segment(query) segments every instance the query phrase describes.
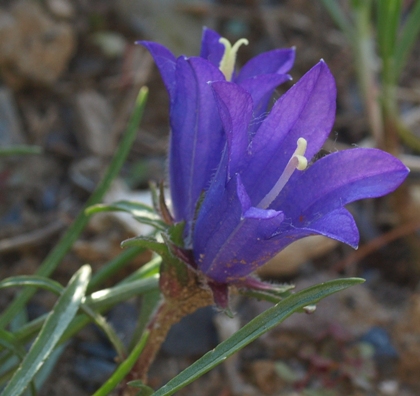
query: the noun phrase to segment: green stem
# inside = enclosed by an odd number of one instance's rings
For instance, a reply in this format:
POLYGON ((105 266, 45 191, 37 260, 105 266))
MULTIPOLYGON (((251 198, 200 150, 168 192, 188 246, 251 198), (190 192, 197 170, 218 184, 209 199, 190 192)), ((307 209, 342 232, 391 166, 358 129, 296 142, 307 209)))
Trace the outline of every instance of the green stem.
POLYGON ((88 293, 92 292, 101 284, 112 277, 116 273, 120 270, 133 259, 142 253, 146 251, 146 249, 139 247, 132 247, 124 250, 116 257, 103 266, 93 275, 88 287, 88 293))
POLYGON ((120 364, 116 370, 111 376, 92 396, 107 396, 111 391, 117 387, 117 386, 124 378, 130 371, 138 359, 146 344, 149 337, 149 334, 146 330, 140 340, 136 345, 126 360, 120 364))
POLYGON ((12 145, 14 146, 4 147, 0 147, 0 157, 4 156, 23 155, 41 154, 42 152, 42 147, 37 146, 17 145, 12 145))
POLYGON ((356 74, 361 91, 366 110, 369 127, 375 140, 377 147, 384 147, 385 141, 383 134, 383 128, 381 115, 381 111, 378 98, 379 93, 379 89, 376 83, 377 66, 375 57, 374 40, 372 36, 371 13, 371 1, 367 1, 361 3, 354 7, 355 15, 355 30, 354 39, 352 43, 355 56, 355 64, 356 74))

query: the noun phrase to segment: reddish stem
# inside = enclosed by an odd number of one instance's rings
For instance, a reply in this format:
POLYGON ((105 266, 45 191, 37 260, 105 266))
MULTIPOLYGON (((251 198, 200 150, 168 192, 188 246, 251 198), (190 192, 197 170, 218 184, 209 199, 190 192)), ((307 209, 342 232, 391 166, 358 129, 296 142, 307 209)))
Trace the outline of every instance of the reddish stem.
MULTIPOLYGON (((210 289, 203 287, 196 274, 193 270, 188 269, 188 278, 187 282, 180 283, 177 277, 170 271, 161 274, 160 285, 164 298, 162 302, 149 323, 147 329, 149 333, 148 341, 143 351, 138 360, 126 378, 126 383, 135 380, 140 380, 145 384, 147 381, 147 376, 149 369, 155 358, 171 327, 185 316, 194 312, 200 308, 213 304, 212 294, 210 289)), ((125 385, 121 394, 124 396, 131 396, 136 394, 138 389, 125 385)))

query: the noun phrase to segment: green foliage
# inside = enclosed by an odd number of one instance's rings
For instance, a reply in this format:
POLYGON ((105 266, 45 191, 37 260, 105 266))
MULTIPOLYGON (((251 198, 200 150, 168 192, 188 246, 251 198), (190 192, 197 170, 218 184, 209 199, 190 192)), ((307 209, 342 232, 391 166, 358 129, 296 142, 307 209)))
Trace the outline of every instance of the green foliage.
POLYGON ((77 312, 84 296, 90 277, 91 271, 90 267, 86 265, 81 268, 72 278, 48 316, 42 328, 27 354, 15 372, 12 378, 2 393, 2 396, 17 396, 21 394, 33 379, 43 363, 48 358, 59 341, 62 335, 77 312))
POLYGON ((153 208, 147 205, 140 202, 128 201, 119 201, 110 205, 100 204, 95 205, 86 209, 86 214, 91 215, 99 212, 110 211, 120 211, 125 212, 130 214, 137 220, 141 223, 149 225, 153 227, 158 230, 165 230, 166 228, 164 223, 161 219, 159 215, 155 212, 153 208))
POLYGON ((420 152, 420 139, 405 127, 400 119, 397 102, 396 87, 420 31, 420 1, 415 1, 410 7, 405 7, 402 0, 349 0, 351 15, 341 8, 340 3, 334 0, 320 0, 334 21, 346 36, 353 49, 356 72, 360 89, 364 100, 371 131, 378 145, 398 152, 398 148, 392 147, 392 134, 395 129, 406 144, 416 150, 420 152), (380 59, 380 67, 378 72, 378 63, 376 53, 380 59), (378 97, 373 93, 378 91, 378 97))
MULTIPOLYGON (((128 127, 109 167, 103 178, 86 204, 86 208, 99 203, 115 178, 118 174, 130 150, 136 136, 138 126, 143 114, 147 98, 147 88, 141 89, 131 118, 128 127)), ((89 218, 83 210, 79 214, 60 241, 50 253, 38 269, 36 275, 47 277, 51 275, 56 268, 77 239, 87 224, 89 218)), ((0 317, 0 328, 4 328, 13 318, 17 313, 23 309, 27 302, 35 292, 36 288, 26 288, 7 308, 0 317)))
MULTIPOLYGON (((117 369, 111 376, 104 384, 101 388, 96 391, 93 396, 105 396, 109 394, 124 378, 130 371, 136 362, 139 356, 143 350, 146 344, 149 335, 147 331, 142 335, 139 341, 135 346, 130 354, 127 359, 120 364, 117 369)), ((144 387, 146 385, 141 385, 144 387)), ((149 387, 145 387, 149 389, 149 387)))
POLYGON ((135 380, 128 383, 129 386, 134 387, 139 389, 139 392, 136 393, 136 396, 149 396, 153 394, 154 393, 153 389, 144 384, 139 380, 135 380))
MULTIPOLYGON (((0 289, 18 287, 24 289, 0 316, 0 387, 4 387, 1 396, 20 396, 29 386, 32 393, 53 369, 56 361, 64 349, 67 341, 90 323, 94 323, 105 333, 118 355, 118 366, 108 380, 95 392, 93 396, 107 396, 128 375, 146 346, 150 335, 147 325, 162 300, 158 281, 177 279, 181 288, 189 285, 192 271, 185 263, 188 253, 183 248, 184 223, 174 224, 165 203, 162 184, 159 190, 152 189, 155 209, 139 202, 121 201, 108 205, 99 203, 121 168, 133 143, 146 102, 147 90, 143 89, 140 93, 127 130, 103 179, 71 226, 34 275, 17 276, 0 281, 0 289), (125 250, 105 265, 91 277, 91 269, 87 264, 76 272, 66 287, 49 278, 82 232, 91 216, 103 211, 122 211, 130 214, 140 222, 151 226, 157 231, 147 236, 139 236, 123 241, 121 245, 125 250), (111 308, 134 297, 142 297, 142 307, 134 335, 127 349, 102 314, 111 308), (58 299, 52 311, 29 322, 24 321, 17 326, 7 326, 18 318, 24 318, 26 304, 38 288, 57 294, 58 299), (120 273, 130 260, 146 250, 153 250, 158 256, 113 286, 104 289, 103 284, 110 281, 115 274, 120 273), (25 349, 31 344, 29 352, 25 349)), ((292 286, 280 286, 267 291, 239 291, 246 295, 269 301, 275 305, 243 327, 239 332, 217 346, 155 393, 151 388, 136 380, 129 384, 138 388, 138 395, 170 395, 193 381, 257 338, 283 321, 293 313, 312 309, 313 305, 325 297, 362 281, 355 278, 329 282, 292 294, 292 286)), ((332 8, 341 24, 350 30, 348 23, 337 13, 336 6, 331 3, 332 8)))
MULTIPOLYGON (((90 280, 90 266, 84 266, 74 276, 67 287, 63 288, 59 283, 48 278, 77 239, 87 223, 89 217, 83 209, 69 229, 39 268, 36 274, 31 276, 19 276, 2 280, 0 284, 0 289, 10 287, 22 287, 23 291, 5 310, 0 317, 0 386, 9 380, 1 395, 20 395, 27 386, 31 386, 32 394, 35 390, 33 380, 39 384, 53 368, 57 358, 63 349, 60 345, 89 323, 94 322, 103 330, 119 355, 122 362, 126 355, 125 349, 115 332, 100 313, 119 303, 135 296, 158 290, 157 274, 160 262, 155 259, 143 269, 133 274, 121 284, 108 289, 103 289, 86 297, 85 293, 96 289, 124 266, 134 257, 145 250, 141 248, 128 249, 107 264, 90 280), (22 317, 26 303, 39 287, 59 295, 59 299, 51 312, 28 323, 22 322, 19 327, 13 326, 12 331, 6 330, 6 326, 16 317, 22 317), (30 350, 27 354, 24 347, 35 337, 30 350)), ((100 201, 121 168, 133 143, 145 105, 147 96, 147 88, 140 91, 135 108, 127 129, 104 177, 85 206, 90 207, 100 201)), ((40 153, 40 149, 33 147, 19 147, 2 150, 1 155, 40 153)), ((141 211, 153 219, 150 208, 133 204, 137 212, 141 211)))
POLYGON ((302 309, 306 306, 315 304, 325 297, 354 285, 364 282, 364 280, 359 278, 350 278, 331 281, 311 287, 290 296, 264 312, 255 318, 232 336, 218 345, 216 348, 206 354, 171 380, 161 388, 155 392, 154 396, 168 396, 183 388, 198 378, 259 337, 279 324, 295 312, 302 309))
POLYGON ((38 146, 16 145, 12 145, 14 146, 6 147, 0 147, 0 158, 2 157, 20 155, 26 155, 41 154, 42 152, 42 148, 38 146))

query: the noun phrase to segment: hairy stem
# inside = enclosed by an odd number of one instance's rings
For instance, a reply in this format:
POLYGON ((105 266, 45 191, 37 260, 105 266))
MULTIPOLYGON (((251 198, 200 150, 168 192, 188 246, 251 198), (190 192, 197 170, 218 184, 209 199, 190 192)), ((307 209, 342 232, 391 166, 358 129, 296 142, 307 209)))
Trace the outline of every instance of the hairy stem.
MULTIPOLYGON (((203 287, 196 274, 193 270, 188 269, 188 280, 181 283, 170 268, 167 272, 161 273, 160 283, 160 287, 164 295, 162 301, 153 316, 147 327, 149 335, 148 341, 141 355, 126 378, 126 382, 140 379, 143 383, 147 383, 147 375, 150 367, 154 360, 172 325, 178 322, 184 317, 194 312, 198 309, 213 304, 213 299, 211 291, 207 288, 203 287)), ((125 385, 121 395, 126 396, 136 395, 137 389, 125 385)))

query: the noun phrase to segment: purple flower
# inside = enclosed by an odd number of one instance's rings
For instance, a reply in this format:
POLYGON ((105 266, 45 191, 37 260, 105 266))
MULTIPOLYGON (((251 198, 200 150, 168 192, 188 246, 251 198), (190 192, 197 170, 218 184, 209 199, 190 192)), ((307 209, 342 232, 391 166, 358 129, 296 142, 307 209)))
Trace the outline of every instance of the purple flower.
MULTIPOLYGON (((234 68, 236 52, 240 44, 246 44, 246 40, 241 40, 232 47, 214 31, 206 28, 203 33, 201 53, 199 57, 176 57, 166 48, 160 44, 149 42, 141 42, 151 53, 159 69, 170 97, 170 121, 171 131, 169 155, 169 181, 175 221, 186 221, 186 245, 191 248, 191 236, 193 223, 196 213, 197 203, 202 195, 209 187, 211 181, 220 163, 226 140, 214 95, 208 81, 232 81, 247 91, 252 98, 252 110, 257 119, 266 111, 269 100, 275 88, 280 84, 290 79, 288 73, 294 61, 294 49, 281 49, 267 52, 257 56, 246 63, 240 72, 236 74, 234 68)), ((258 121, 251 125, 250 133, 257 129, 258 121)))
POLYGON ((335 113, 336 89, 334 80, 326 64, 322 60, 275 103, 270 113, 262 122, 256 131, 252 131, 254 102, 252 95, 237 83, 216 80, 212 85, 227 142, 217 170, 200 206, 193 233, 193 254, 197 267, 213 283, 219 284, 244 283, 247 276, 295 240, 311 235, 320 234, 346 243, 356 248, 360 237, 353 216, 343 207, 349 203, 361 199, 382 196, 396 189, 410 172, 398 159, 380 150, 356 148, 330 154, 308 166, 308 162, 321 148, 333 125, 335 113))

